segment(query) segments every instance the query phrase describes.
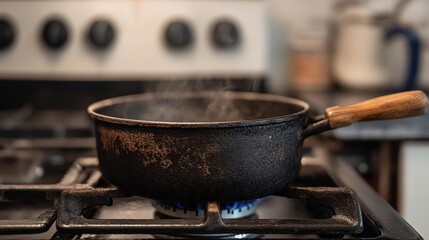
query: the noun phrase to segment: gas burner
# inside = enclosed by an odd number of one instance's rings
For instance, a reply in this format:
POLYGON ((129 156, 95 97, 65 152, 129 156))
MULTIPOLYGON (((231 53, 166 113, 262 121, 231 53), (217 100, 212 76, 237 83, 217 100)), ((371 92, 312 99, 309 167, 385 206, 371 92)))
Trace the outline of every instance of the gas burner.
MULTIPOLYGON (((197 218, 201 219, 205 217, 206 213, 205 208, 205 204, 201 203, 186 203, 163 201, 152 201, 152 205, 155 207, 156 211, 153 218, 158 219, 180 218, 184 219, 197 218)), ((240 201, 225 203, 219 203, 219 211, 222 219, 242 219, 246 218, 251 219, 257 219, 256 209, 261 199, 257 199, 253 200, 240 201)), ((176 238, 185 238, 187 239, 191 238, 214 239, 254 239, 259 238, 263 235, 257 234, 205 234, 163 235, 154 234, 154 237, 162 239, 176 238)))
MULTIPOLYGON (((205 204, 201 203, 185 203, 165 201, 153 201, 152 204, 156 209, 158 213, 165 215, 169 217, 178 218, 204 218, 205 214, 205 204)), ((254 200, 250 200, 240 201, 225 203, 220 203, 221 218, 225 219, 238 219, 248 217, 254 215, 258 204, 260 201, 260 199, 256 199, 254 200)))

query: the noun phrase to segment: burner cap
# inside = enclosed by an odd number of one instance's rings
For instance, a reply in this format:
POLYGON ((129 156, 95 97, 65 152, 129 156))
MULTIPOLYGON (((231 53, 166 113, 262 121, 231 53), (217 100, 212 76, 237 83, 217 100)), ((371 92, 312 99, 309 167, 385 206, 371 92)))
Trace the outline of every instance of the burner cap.
MULTIPOLYGON (((205 204, 201 203, 186 203, 163 201, 153 201, 153 205, 159 213, 166 215, 170 217, 179 218, 203 218, 205 210, 205 204)), ((260 198, 255 200, 250 200, 233 202, 225 203, 220 203, 221 217, 225 219, 233 219, 244 218, 250 216, 254 214, 257 206, 260 201, 260 198)))

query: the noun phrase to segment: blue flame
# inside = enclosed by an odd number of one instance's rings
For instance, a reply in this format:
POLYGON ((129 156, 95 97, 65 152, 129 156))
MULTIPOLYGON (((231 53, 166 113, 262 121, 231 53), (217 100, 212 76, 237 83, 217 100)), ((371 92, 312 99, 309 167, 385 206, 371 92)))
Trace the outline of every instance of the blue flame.
MULTIPOLYGON (((157 203, 164 207, 176 209, 179 209, 193 211, 205 211, 205 208, 206 204, 200 203, 187 203, 179 202, 161 201, 157 201, 157 203)), ((236 210, 246 207, 252 207, 258 204, 261 200, 262 199, 257 199, 253 200, 249 200, 239 201, 232 202, 220 203, 220 209, 223 210, 233 211, 236 210)))

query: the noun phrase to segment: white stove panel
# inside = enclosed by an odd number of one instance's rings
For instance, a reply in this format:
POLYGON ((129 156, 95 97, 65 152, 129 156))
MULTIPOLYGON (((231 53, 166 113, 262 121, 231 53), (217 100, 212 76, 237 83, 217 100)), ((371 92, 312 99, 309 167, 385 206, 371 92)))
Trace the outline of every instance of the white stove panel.
MULTIPOLYGON (((203 1, 189 0, 71 0, 52 1, 48 0, 23 0, 19 1, 8 0, 0 2, 0 19, 8 23, 14 34, 11 45, 0 47, 0 79, 23 79, 34 80, 41 79, 64 80, 115 80, 126 79, 133 80, 184 78, 191 77, 258 77, 266 75, 268 71, 269 38, 266 8, 264 1, 250 0, 207 0, 203 1), (229 41, 236 41, 233 46, 225 49, 214 44, 212 33, 215 24, 224 21, 234 25, 235 29, 232 34, 233 39, 227 38, 232 29, 223 29, 227 34, 220 40, 229 41), (184 22, 188 30, 183 33, 182 25, 172 31, 179 31, 179 47, 173 48, 167 42, 165 33, 168 23, 184 22), (89 35, 90 27, 97 21, 103 21, 95 31, 99 39, 91 42, 89 35), (57 20, 46 30, 45 39, 41 36, 47 20, 57 20), (191 43, 186 43, 187 35, 191 35, 191 43)), ((0 38, 6 33, 0 31, 0 38)))

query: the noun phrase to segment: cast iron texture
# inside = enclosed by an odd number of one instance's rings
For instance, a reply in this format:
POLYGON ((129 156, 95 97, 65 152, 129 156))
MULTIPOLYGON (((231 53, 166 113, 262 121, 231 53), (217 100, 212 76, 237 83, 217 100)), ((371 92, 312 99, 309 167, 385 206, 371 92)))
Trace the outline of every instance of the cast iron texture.
MULTIPOLYGON (((307 126, 308 103, 280 96, 254 93, 243 93, 189 92, 188 93, 146 94, 122 97, 103 101, 89 106, 89 112, 95 120, 97 148, 101 171, 105 179, 129 193, 160 200, 187 202, 222 201, 237 201, 257 198, 269 195, 286 187, 293 181, 299 170, 302 153, 302 142, 305 137, 328 129, 327 121, 321 121, 307 126), (156 110, 158 105, 152 103, 164 103, 166 98, 171 103, 186 101, 188 107, 205 109, 211 98, 232 100, 241 107, 237 108, 245 115, 242 120, 211 122, 181 122, 139 119, 139 114, 156 110)), ((178 112, 178 119, 183 116, 178 112)))
POLYGON ((106 179, 129 193, 155 199, 188 202, 217 200, 215 201, 235 201, 262 197, 278 191, 282 189, 292 182, 299 170, 302 153, 301 140, 301 129, 304 123, 304 117, 296 117, 295 119, 282 123, 244 127, 222 128, 166 128, 127 126, 96 121, 96 130, 98 154, 100 162, 100 169, 106 179))

